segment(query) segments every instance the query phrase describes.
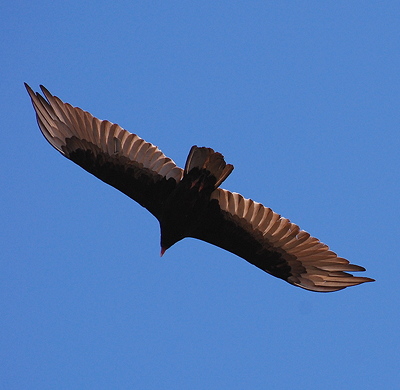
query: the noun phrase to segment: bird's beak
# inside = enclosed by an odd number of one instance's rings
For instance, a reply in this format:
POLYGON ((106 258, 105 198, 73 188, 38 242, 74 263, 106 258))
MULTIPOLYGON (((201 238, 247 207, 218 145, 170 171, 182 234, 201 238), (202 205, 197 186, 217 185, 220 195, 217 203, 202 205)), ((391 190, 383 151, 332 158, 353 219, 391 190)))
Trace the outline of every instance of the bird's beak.
POLYGON ((166 250, 166 248, 162 247, 161 246, 160 257, 162 257, 163 256, 166 250))

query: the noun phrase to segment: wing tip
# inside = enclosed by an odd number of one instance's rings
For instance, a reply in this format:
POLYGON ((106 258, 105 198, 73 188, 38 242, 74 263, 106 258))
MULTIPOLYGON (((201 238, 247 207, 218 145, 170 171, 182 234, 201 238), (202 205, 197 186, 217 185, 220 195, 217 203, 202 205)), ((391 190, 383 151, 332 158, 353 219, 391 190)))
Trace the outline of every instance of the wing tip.
MULTIPOLYGON (((36 96, 37 94, 30 86, 28 83, 24 82, 24 85, 29 94, 29 95, 33 96, 32 95, 36 96)), ((42 91, 45 95, 49 95, 52 96, 48 89, 41 84, 39 86, 42 91)))
POLYGON ((36 96, 36 94, 32 88, 25 82, 24 81, 24 85, 27 91, 31 98, 32 99, 34 99, 36 96))
POLYGON ((351 287, 370 282, 375 282, 375 279, 367 277, 357 277, 349 274, 345 274, 341 277, 333 278, 328 277, 323 277, 319 281, 312 278, 307 277, 307 273, 298 277, 289 277, 287 280, 289 283, 302 288, 309 291, 320 292, 332 292, 339 291, 348 287, 351 287))

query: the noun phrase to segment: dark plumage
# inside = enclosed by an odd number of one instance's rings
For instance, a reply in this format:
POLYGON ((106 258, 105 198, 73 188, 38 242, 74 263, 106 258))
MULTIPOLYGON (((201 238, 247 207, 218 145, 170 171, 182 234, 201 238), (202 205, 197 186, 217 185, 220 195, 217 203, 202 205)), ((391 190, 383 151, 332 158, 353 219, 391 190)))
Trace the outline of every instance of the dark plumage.
POLYGON ((339 257, 324 244, 272 210, 239 194, 218 188, 233 170, 233 166, 225 163, 223 156, 209 148, 192 146, 184 170, 178 167, 155 146, 115 124, 97 119, 87 112, 63 102, 41 86, 45 99, 26 85, 36 113, 39 126, 46 140, 62 154, 105 182, 118 189, 147 209, 159 220, 161 231, 161 253, 185 237, 197 238, 218 246, 239 256, 263 270, 292 284, 309 290, 323 292, 334 291, 373 280, 366 277, 355 277, 347 272, 364 271, 363 267, 351 264, 346 259, 339 257))

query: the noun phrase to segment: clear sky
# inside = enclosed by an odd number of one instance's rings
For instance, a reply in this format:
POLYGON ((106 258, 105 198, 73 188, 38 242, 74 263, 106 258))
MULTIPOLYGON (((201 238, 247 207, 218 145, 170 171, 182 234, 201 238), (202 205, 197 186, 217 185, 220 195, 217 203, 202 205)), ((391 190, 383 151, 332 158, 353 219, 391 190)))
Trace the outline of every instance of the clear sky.
POLYGON ((396 1, 66 1, 1 2, 0 68, 2 135, 0 159, 0 387, 4 389, 226 389, 398 389, 400 379, 399 300, 399 255, 400 3, 396 1), (337 254, 367 268, 365 275, 378 281, 328 294, 312 293, 292 286, 265 273, 232 254, 197 240, 185 239, 159 257, 159 223, 145 209, 64 158, 47 143, 38 130, 32 106, 23 86, 25 80, 37 91, 39 83, 64 100, 118 124, 158 146, 182 167, 191 145, 209 146, 221 152, 236 168, 223 187, 265 204, 328 244, 337 254))

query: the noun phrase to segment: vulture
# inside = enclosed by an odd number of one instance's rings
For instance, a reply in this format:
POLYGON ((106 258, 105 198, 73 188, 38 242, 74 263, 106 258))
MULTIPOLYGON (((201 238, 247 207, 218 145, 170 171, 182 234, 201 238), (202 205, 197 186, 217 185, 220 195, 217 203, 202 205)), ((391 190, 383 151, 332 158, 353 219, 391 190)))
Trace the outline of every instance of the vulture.
POLYGON ((246 260, 260 269, 293 285, 316 292, 331 292, 374 280, 370 278, 354 276, 348 272, 365 271, 363 267, 352 264, 332 251, 327 246, 293 223, 263 205, 236 193, 220 188, 220 186, 233 170, 233 166, 225 162, 223 155, 210 148, 194 146, 190 150, 184 169, 179 167, 156 146, 117 125, 105 120, 100 120, 89 113, 62 101, 41 85, 44 96, 35 92, 25 83, 35 111, 39 128, 48 142, 64 156, 101 180, 119 190, 148 210, 159 221, 161 233, 161 255, 174 244, 186 237, 199 239, 224 249, 246 260))

